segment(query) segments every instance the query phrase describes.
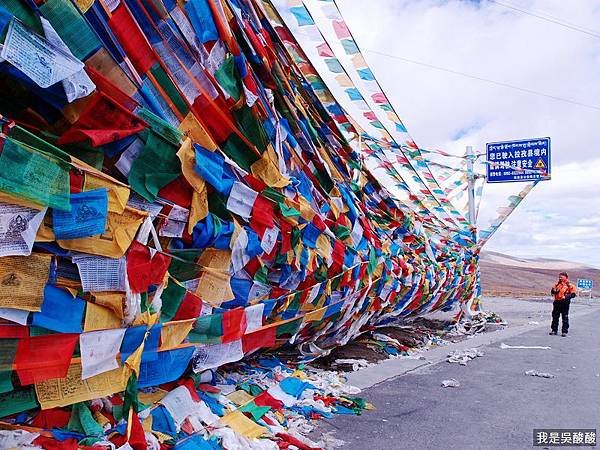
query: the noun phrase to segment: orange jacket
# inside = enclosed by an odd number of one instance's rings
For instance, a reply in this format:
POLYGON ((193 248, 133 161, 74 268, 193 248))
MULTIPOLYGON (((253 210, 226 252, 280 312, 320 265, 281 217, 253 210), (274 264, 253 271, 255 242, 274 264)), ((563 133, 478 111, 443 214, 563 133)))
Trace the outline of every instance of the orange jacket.
POLYGON ((554 301, 560 301, 564 300, 569 295, 569 299, 575 296, 576 292, 576 289, 574 285, 568 281, 564 282, 557 282, 553 287, 551 291, 552 295, 554 295, 554 301))

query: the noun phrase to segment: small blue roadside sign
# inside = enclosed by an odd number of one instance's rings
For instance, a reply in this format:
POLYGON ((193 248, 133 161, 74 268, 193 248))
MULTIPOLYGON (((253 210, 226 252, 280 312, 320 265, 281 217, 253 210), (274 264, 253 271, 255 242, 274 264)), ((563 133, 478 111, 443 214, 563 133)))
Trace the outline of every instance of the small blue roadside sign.
POLYGON ((585 290, 589 290, 593 289, 593 280, 591 279, 577 279, 577 288, 580 289, 585 290))
POLYGON ((487 161, 487 175, 486 179, 488 183, 525 182, 539 180, 549 180, 551 175, 550 137, 533 139, 488 143, 486 147, 487 161))

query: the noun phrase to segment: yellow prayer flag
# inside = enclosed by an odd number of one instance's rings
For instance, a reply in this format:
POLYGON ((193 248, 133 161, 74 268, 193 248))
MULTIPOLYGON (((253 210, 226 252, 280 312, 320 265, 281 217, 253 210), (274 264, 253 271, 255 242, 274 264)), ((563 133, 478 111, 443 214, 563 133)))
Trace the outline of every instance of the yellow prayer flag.
POLYGON ((191 111, 189 112, 179 126, 179 130, 191 138, 192 141, 199 144, 210 151, 216 151, 217 146, 210 136, 191 111))
POLYGON ((191 330, 196 319, 190 319, 184 321, 168 322, 163 325, 161 332, 161 350, 173 349, 183 342, 191 330))
POLYGON ((246 392, 247 391, 241 390, 237 390, 227 395, 227 398, 238 406, 240 406, 250 402, 255 398, 246 392))
POLYGON ((312 221, 312 220, 316 214, 309 202, 303 197, 298 197, 297 202, 298 200, 298 204, 302 218, 303 218, 308 221, 312 221))
POLYGON ((290 180, 284 177, 281 173, 277 165, 277 157, 270 143, 266 150, 263 154, 262 157, 251 165, 251 170, 252 174, 261 180, 270 187, 282 188, 290 184, 290 180))
POLYGON ((355 68, 363 68, 367 66, 366 62, 363 57, 361 53, 357 54, 351 58, 351 60, 355 68))
POLYGON ((221 423, 232 428, 236 433, 240 434, 249 439, 255 439, 268 432, 267 429, 257 424, 253 421, 245 416, 241 411, 235 409, 235 411, 228 413, 220 419, 221 423))
POLYGON ((228 250, 224 250, 209 248, 204 251, 198 260, 198 264, 204 268, 198 286, 195 293, 212 306, 218 306, 225 301, 230 300, 234 298, 230 283, 229 267, 232 253, 228 250))
POLYGON ((0 190, 0 202, 4 203, 13 204, 39 210, 43 210, 44 206, 31 202, 24 198, 16 196, 14 196, 0 190))
POLYGON ((317 249, 317 253, 326 260, 330 257, 332 253, 332 249, 329 236, 324 234, 320 234, 317 239, 316 242, 317 249))
POLYGON ((74 0, 75 3, 77 7, 83 14, 87 12, 92 6, 95 0, 74 0))
POLYGON ((126 366, 135 373, 139 378, 139 372, 141 364, 142 355, 145 345, 145 341, 146 337, 145 335, 144 339, 138 348, 132 353, 129 356, 124 362, 125 366, 126 366))
MULTIPOLYGON (((144 431, 148 433, 152 433, 153 416, 150 413, 142 422, 142 427, 144 431)), ((138 394, 138 398, 139 400, 139 396, 138 394)), ((146 404, 148 403, 142 402, 146 404)))
POLYGON ((61 379, 51 379, 35 384, 36 395, 42 409, 66 406, 96 398, 101 398, 124 390, 126 385, 126 379, 123 374, 124 368, 119 368, 82 380, 82 368, 80 363, 72 363, 69 368, 66 377, 61 379))
POLYGON ((99 292, 97 293, 93 293, 94 303, 109 309, 120 319, 124 318, 123 306, 125 294, 120 292, 99 292))
POLYGON ((323 307, 310 312, 304 315, 304 322, 319 321, 321 321, 323 318, 327 309, 327 307, 323 307))
POLYGON ((93 414, 94 420, 100 424, 103 427, 107 425, 110 425, 110 420, 99 411, 95 411, 91 414, 93 414))
POLYGON ((208 201, 207 190, 205 189, 201 192, 193 191, 189 217, 188 222, 188 233, 192 234, 195 226, 199 221, 207 217, 209 211, 208 208, 208 201))
POLYGON ((196 290, 196 294, 209 304, 216 307, 220 306, 225 301, 232 300, 234 297, 230 284, 230 275, 225 273, 214 271, 210 269, 205 269, 200 278, 198 286, 196 290))
POLYGON ((52 242, 56 240, 54 233, 51 227, 51 222, 50 217, 52 216, 47 213, 38 230, 35 238, 35 242, 52 242))
POLYGON ((40 311, 44 295, 44 288, 49 276, 50 266, 52 255, 38 254, 33 253, 29 256, 6 256, 0 258, 0 307, 5 307, 31 311, 40 311))
POLYGON ((85 315, 84 330, 86 332, 99 330, 121 328, 121 319, 115 315, 114 311, 91 302, 88 301, 85 315))
POLYGON ((345 87, 351 87, 354 85, 353 84, 351 80, 348 76, 344 74, 340 74, 335 77, 336 80, 340 86, 345 87))
POLYGON ((86 60, 86 66, 91 66, 107 78, 122 91, 130 97, 135 97, 137 93, 137 88, 136 86, 125 73, 121 67, 116 63, 112 57, 104 47, 103 47, 86 60))
POLYGON ((188 222, 188 232, 191 234, 198 221, 204 219, 208 214, 208 204, 206 182, 197 173, 194 168, 195 166, 195 153, 192 147, 192 141, 188 138, 186 138, 177 153, 177 155, 180 160, 183 174, 194 190, 192 200, 188 222))

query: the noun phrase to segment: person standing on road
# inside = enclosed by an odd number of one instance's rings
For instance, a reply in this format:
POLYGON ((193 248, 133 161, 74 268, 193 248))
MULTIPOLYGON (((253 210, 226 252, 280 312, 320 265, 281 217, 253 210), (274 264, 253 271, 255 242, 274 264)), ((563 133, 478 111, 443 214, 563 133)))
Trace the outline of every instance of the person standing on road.
POLYGON ((569 320, 568 316, 571 299, 576 296, 576 287, 569 281, 567 272, 560 272, 558 281, 551 290, 551 294, 554 298, 552 316, 551 330, 550 335, 557 335, 560 315, 562 315, 562 336, 566 338, 569 327, 569 320))

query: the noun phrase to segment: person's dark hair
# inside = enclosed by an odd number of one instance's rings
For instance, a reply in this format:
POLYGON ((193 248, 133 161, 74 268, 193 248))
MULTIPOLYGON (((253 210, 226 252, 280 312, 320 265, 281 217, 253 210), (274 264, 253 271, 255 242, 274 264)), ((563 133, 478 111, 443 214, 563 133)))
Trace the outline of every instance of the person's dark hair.
POLYGON ((568 278, 568 276, 567 272, 560 272, 559 275, 562 275, 568 278))

